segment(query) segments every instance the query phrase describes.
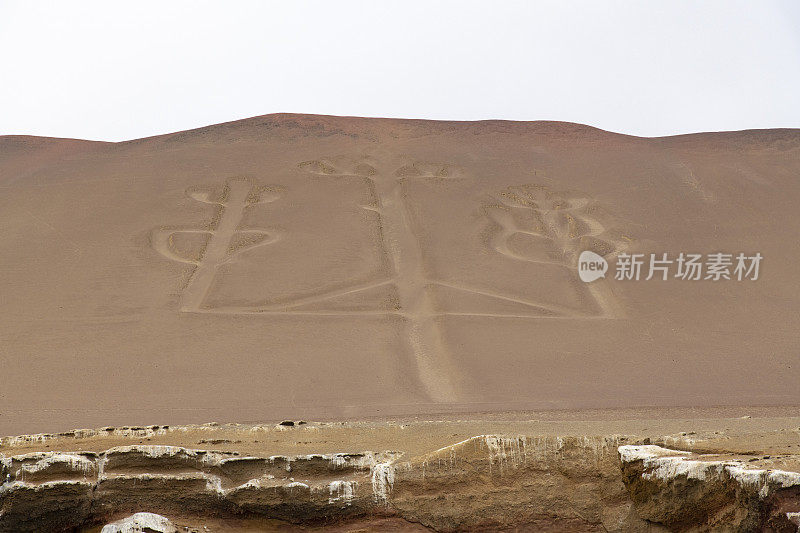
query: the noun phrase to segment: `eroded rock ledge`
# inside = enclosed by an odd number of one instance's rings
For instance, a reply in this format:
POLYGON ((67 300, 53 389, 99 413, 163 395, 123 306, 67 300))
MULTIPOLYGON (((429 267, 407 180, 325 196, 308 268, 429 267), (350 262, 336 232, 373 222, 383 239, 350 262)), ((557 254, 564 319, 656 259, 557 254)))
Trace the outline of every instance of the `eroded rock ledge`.
POLYGON ((142 510, 170 516, 265 516, 303 525, 344 522, 355 518, 393 516, 438 531, 494 530, 519 527, 544 531, 711 531, 725 528, 735 531, 796 531, 800 508, 800 473, 757 467, 746 456, 700 455, 651 445, 630 445, 626 437, 542 437, 482 435, 412 459, 392 451, 260 457, 171 446, 138 445, 115 447, 102 452, 37 452, 0 458, 0 531, 68 531, 98 525, 142 510))
POLYGON ((800 532, 800 473, 776 469, 764 469, 751 466, 752 458, 711 454, 700 454, 669 449, 653 445, 622 445, 619 452, 624 479, 639 516, 646 520, 666 525, 674 531, 710 530, 800 532))

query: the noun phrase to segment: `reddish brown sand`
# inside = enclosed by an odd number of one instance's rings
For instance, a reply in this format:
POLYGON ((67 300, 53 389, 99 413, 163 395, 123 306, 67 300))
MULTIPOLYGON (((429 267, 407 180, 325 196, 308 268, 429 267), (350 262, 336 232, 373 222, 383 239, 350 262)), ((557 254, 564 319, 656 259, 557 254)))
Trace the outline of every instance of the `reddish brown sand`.
POLYGON ((7 135, 0 144, 0 435, 59 431, 77 427, 362 417, 530 409, 711 406, 788 406, 800 404, 798 241, 800 186, 800 130, 761 130, 646 139, 610 133, 581 125, 551 122, 440 122, 289 115, 271 115, 119 144, 7 135), (764 256, 758 281, 615 281, 612 276, 587 286, 578 280, 573 261, 582 248, 613 256, 618 253, 759 252, 764 256))

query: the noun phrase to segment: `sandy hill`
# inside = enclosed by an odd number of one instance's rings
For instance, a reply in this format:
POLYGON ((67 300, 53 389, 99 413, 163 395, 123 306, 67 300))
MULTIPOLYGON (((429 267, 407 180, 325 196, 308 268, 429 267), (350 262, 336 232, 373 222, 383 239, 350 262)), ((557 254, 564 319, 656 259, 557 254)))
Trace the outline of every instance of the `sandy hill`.
POLYGON ((649 138, 630 137, 576 124, 552 122, 444 122, 280 114, 264 116, 118 144, 17 136, 0 137, 0 312, 0 435, 121 424, 183 423, 517 409, 800 404, 798 241, 800 186, 800 130, 764 130, 649 138), (664 254, 675 260, 679 253, 763 255, 758 280, 691 280, 675 278, 675 263, 667 279, 615 280, 613 268, 623 254, 664 254), (586 285, 577 278, 576 261, 581 250, 593 250, 612 264, 606 278, 586 285))

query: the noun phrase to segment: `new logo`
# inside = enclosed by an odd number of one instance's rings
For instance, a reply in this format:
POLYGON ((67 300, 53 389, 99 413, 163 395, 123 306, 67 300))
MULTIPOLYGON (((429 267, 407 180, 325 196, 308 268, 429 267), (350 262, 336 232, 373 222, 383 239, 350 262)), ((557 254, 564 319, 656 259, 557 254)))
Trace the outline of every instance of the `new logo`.
POLYGON ((605 274, 608 269, 608 263, 603 257, 591 251, 586 250, 580 254, 578 262, 578 273, 581 280, 588 283, 596 280, 600 278, 605 278, 605 274))

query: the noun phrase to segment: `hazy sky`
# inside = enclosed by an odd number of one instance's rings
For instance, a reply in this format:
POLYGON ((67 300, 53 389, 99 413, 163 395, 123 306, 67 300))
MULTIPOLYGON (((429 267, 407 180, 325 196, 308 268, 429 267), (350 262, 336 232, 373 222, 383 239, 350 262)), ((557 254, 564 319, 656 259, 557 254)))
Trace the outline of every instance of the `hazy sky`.
POLYGON ((800 127, 800 1, 589 1, 585 2, 353 1, 64 1, 0 0, 0 134, 28 134, 110 140, 125 140, 274 112, 469 120, 496 118, 519 120, 549 119, 579 122, 614 131, 649 136, 701 131, 775 127, 800 127))

